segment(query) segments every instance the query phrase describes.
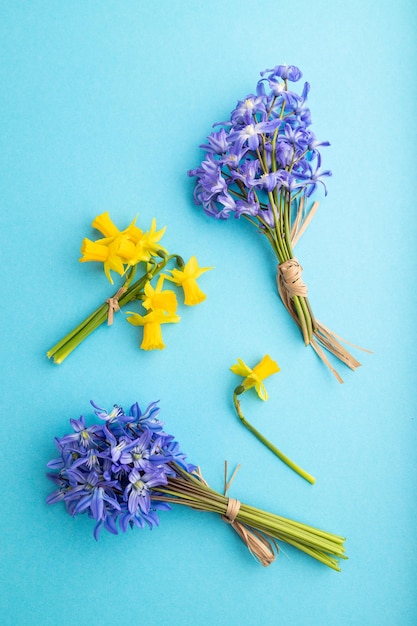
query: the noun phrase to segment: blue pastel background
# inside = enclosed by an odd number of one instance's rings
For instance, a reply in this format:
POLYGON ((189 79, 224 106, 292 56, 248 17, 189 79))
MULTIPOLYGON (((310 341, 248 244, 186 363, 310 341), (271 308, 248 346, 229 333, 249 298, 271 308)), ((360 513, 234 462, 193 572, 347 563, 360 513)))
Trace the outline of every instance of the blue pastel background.
POLYGON ((4 626, 115 624, 346 626, 416 625, 416 442, 415 395, 416 226, 415 195, 416 8, 413 0, 285 3, 279 0, 119 2, 76 1, 70 2, 3 0, 0 6, 1 57, 0 61, 2 293, 2 479, 0 621, 4 626), (298 65, 311 85, 310 103, 316 135, 331 142, 323 163, 333 171, 328 193, 298 249, 316 316, 341 335, 374 351, 374 355, 359 355, 365 365, 354 373, 342 368, 345 384, 340 386, 310 350, 304 348, 298 332, 275 294, 273 259, 263 240, 242 222, 213 222, 192 204, 193 185, 185 173, 199 162, 201 144, 215 121, 226 119, 237 100, 253 90, 261 70, 284 62, 298 65), (107 407, 160 400, 164 421, 212 485, 221 490, 224 459, 242 465, 231 494, 249 503, 347 536, 348 558, 340 575, 288 547, 267 570, 256 564, 229 527, 213 516, 180 509, 161 514, 161 526, 152 532, 138 530, 118 537, 103 533, 98 544, 93 540, 91 519, 71 519, 60 506, 47 507, 44 500, 53 486, 45 479, 45 464, 54 454, 53 437, 68 432, 68 419, 89 412, 89 399, 107 407), (111 292, 99 267, 77 263, 81 238, 93 235, 91 219, 106 209, 122 227, 137 213, 145 229, 154 215, 166 227, 165 246, 188 257, 196 253, 201 264, 216 266, 200 280, 209 298, 199 308, 182 310, 182 323, 164 328, 167 350, 151 354, 139 350, 140 332, 118 317, 112 329, 100 328, 60 367, 46 360, 45 351, 111 292), (248 394, 243 401, 248 416, 272 440, 318 478, 314 488, 298 478, 243 429, 234 414, 230 398, 238 380, 228 369, 239 356, 252 365, 268 351, 283 370, 267 382, 270 398, 266 405, 248 394))

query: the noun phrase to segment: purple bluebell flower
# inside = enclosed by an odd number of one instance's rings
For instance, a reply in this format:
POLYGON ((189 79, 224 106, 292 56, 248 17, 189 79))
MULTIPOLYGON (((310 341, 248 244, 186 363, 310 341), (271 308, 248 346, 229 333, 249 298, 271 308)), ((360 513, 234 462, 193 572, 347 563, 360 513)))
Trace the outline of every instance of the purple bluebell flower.
MULTIPOLYGON (((47 467, 51 469, 60 470, 71 465, 77 457, 81 455, 80 453, 73 451, 75 450, 67 445, 62 445, 59 438, 55 437, 54 442, 60 454, 59 457, 48 462, 47 467)), ((74 447, 78 444, 74 443, 74 447)))
POLYGON ((50 494, 48 496, 46 500, 46 504, 51 504, 62 501, 66 498, 65 497, 70 489, 69 485, 62 482, 56 474, 48 473, 47 477, 54 482, 60 487, 54 491, 50 494))
POLYGON ((287 123, 285 126, 283 135, 281 140, 285 141, 296 149, 300 149, 303 151, 307 148, 308 144, 308 139, 305 128, 301 126, 294 127, 287 123))
POLYGON ((116 511, 116 515, 114 512, 108 512, 104 518, 98 520, 93 531, 94 539, 98 540, 100 530, 103 527, 109 532, 116 535, 118 534, 117 520, 120 512, 116 511))
POLYGON ((255 183, 256 185, 261 187, 267 191, 267 192, 271 192, 275 189, 281 187, 282 173, 283 172, 278 171, 274 172, 271 172, 263 174, 259 177, 255 183))
POLYGON ((256 115, 259 114, 263 117, 266 113, 266 99, 265 95, 256 95, 252 94, 247 96, 243 101, 239 101, 235 109, 231 114, 231 124, 241 124, 246 125, 251 123, 256 115))
POLYGON ((180 449, 179 443, 171 436, 168 436, 165 441, 163 445, 161 453, 162 459, 165 459, 165 463, 168 462, 173 462, 189 473, 194 472, 197 468, 195 465, 191 464, 186 460, 186 456, 180 449))
POLYGON ((319 183, 323 185, 326 196, 327 194, 327 188, 323 180, 323 178, 332 176, 332 172, 328 170, 323 170, 321 167, 321 156, 318 152, 317 159, 317 167, 310 175, 306 180, 307 189, 306 192, 306 196, 310 197, 316 189, 319 183))
POLYGON ((294 155, 294 147, 285 139, 281 138, 277 143, 275 152, 277 161, 280 167, 280 169, 284 169, 291 165, 294 155))
POLYGON ((249 149, 248 147, 239 147, 233 143, 227 153, 221 155, 218 161, 219 165, 223 168, 225 167, 230 170, 233 176, 233 171, 238 169, 245 156, 249 149))
POLYGON ((84 466, 89 470, 99 470, 100 466, 100 459, 107 458, 105 453, 101 453, 95 448, 89 448, 84 455, 81 455, 73 461, 72 465, 72 469, 84 466))
POLYGON ((257 150, 261 142, 261 137, 263 134, 273 132, 277 126, 281 123, 279 119, 274 119, 266 122, 250 123, 243 127, 230 132, 229 138, 230 142, 236 142, 236 144, 240 150, 246 141, 248 146, 252 150, 257 150))
MULTIPOLYGON (((263 79, 267 81, 272 94, 276 97, 284 96, 283 95, 287 88, 285 83, 282 81, 278 79, 280 78, 273 76, 270 77, 266 79, 263 79)), ((277 107, 278 109, 278 105, 282 103, 278 101, 276 109, 277 107)))
POLYGON ((233 197, 228 193, 220 194, 217 198, 217 202, 221 204, 223 207, 222 211, 227 215, 232 211, 235 211, 236 207, 236 203, 233 197))
POLYGON ((96 424, 88 428, 86 426, 85 419, 82 415, 78 420, 76 419, 70 419, 70 423, 72 427, 74 432, 65 436, 60 439, 60 444, 63 445, 70 443, 76 443, 83 448, 87 448, 91 446, 95 433, 98 432, 99 428, 96 424))
POLYGON ((227 186, 221 170, 221 164, 214 160, 212 155, 208 152, 207 158, 201 165, 201 170, 200 167, 198 172, 199 180, 199 184, 202 190, 206 192, 207 199, 209 199, 217 194, 226 191, 227 186))
POLYGON ((91 400, 90 404, 94 407, 96 416, 103 420, 110 423, 113 422, 117 422, 122 415, 124 415, 123 409, 117 405, 115 405, 110 412, 104 409, 97 406, 91 400))
POLYGON ((308 95, 310 88, 310 84, 307 82, 305 82, 303 90, 301 96, 297 98, 297 101, 293 103, 293 108, 292 115, 294 115, 296 119, 306 127, 311 124, 311 114, 310 110, 306 105, 308 95))
POLYGON ((204 144, 200 146, 200 147, 208 152, 212 152, 219 155, 227 152, 229 145, 228 140, 228 136, 224 128, 223 128, 217 132, 213 132, 207 139, 209 144, 204 144))
POLYGON ((156 511, 161 510, 168 511, 172 509, 168 504, 161 502, 152 502, 152 508, 148 513, 144 513, 138 507, 134 513, 130 513, 127 507, 123 510, 118 519, 120 529, 125 533, 129 527, 133 528, 135 525, 139 528, 144 528, 147 524, 150 529, 159 525, 159 519, 156 511))
POLYGON ((143 414, 138 403, 137 402, 131 406, 129 413, 129 418, 130 416, 135 425, 141 429, 145 428, 155 432, 161 431, 163 427, 163 423, 159 420, 157 418, 160 412, 160 410, 158 406, 158 402, 154 402, 150 404, 147 408, 143 414))
POLYGON ((238 170, 232 174, 232 179, 242 181, 247 188, 253 188, 256 184, 257 178, 260 172, 261 168, 260 164, 258 159, 245 159, 238 170))
POLYGON ((260 207, 259 203, 255 194, 254 189, 250 189, 246 200, 238 200, 236 204, 235 218, 239 218, 243 215, 246 215, 254 217, 259 214, 260 207))
POLYGON ((281 173, 281 185, 284 190, 291 193, 296 190, 303 186, 303 183, 298 181, 296 175, 293 174, 284 170, 281 173))
POLYGON ((125 445, 120 455, 120 463, 123 465, 128 465, 145 471, 152 470, 152 465, 150 461, 151 452, 149 445, 153 435, 152 431, 148 430, 145 430, 140 437, 125 445))
POLYGON ((269 228, 274 228, 275 224, 275 214, 269 202, 268 207, 259 212, 260 219, 262 220, 262 224, 264 221, 269 228))
POLYGON ((312 152, 319 154, 318 148, 321 147, 325 147, 330 146, 330 142, 326 141, 321 141, 317 140, 313 132, 309 129, 305 131, 305 136, 307 143, 307 149, 312 152))
POLYGON ((134 514, 138 507, 139 507, 142 512, 146 514, 149 512, 151 504, 150 492, 151 488, 167 484, 166 474, 164 472, 161 468, 150 472, 143 473, 138 469, 134 468, 130 473, 128 477, 129 482, 124 491, 124 498, 128 503, 129 513, 134 514))
POLYGON ((106 501, 113 508, 120 508, 114 493, 113 489, 117 484, 115 480, 111 483, 103 481, 98 473, 94 470, 90 471, 88 474, 77 469, 71 468, 66 471, 66 476, 71 487, 67 492, 64 499, 67 501, 74 501, 75 505, 73 512, 74 515, 89 509, 95 520, 105 519, 106 501))
POLYGON ((270 74, 273 76, 277 77, 294 82, 297 82, 302 77, 302 73, 299 68, 293 65, 278 65, 273 68, 265 70, 266 71, 261 72, 261 76, 264 76, 266 74, 270 74))

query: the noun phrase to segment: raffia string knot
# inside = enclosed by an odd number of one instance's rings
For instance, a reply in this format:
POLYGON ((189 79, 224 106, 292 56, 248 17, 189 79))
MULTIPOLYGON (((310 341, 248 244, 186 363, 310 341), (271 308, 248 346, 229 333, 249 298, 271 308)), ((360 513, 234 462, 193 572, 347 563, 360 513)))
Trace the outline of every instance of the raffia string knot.
POLYGON ((361 365, 359 361, 358 362, 341 343, 345 343, 365 352, 369 351, 347 341, 323 325, 320 321, 315 318, 311 336, 310 337, 302 327, 299 316, 294 305, 294 296, 306 298, 308 293, 307 287, 302 279, 302 268, 297 259, 293 258, 278 265, 277 270, 277 284, 279 295, 284 305, 291 316, 294 320, 302 329, 306 345, 311 345, 319 357, 331 371, 341 384, 343 380, 337 371, 332 365, 323 350, 324 348, 334 355, 351 369, 354 370, 361 365))
POLYGON ((126 287, 121 287, 113 297, 106 299, 106 303, 108 304, 108 309, 107 324, 112 326, 114 319, 114 313, 120 311, 119 299, 126 291, 126 287))
POLYGON ((226 512, 222 518, 226 523, 233 524, 239 512, 241 504, 239 500, 236 499, 229 496, 226 512))
MULTIPOLYGON (((260 532, 242 522, 237 519, 240 511, 241 505, 240 501, 234 498, 229 497, 225 514, 221 518, 231 526, 240 537, 247 547, 253 557, 261 563, 265 567, 269 566, 275 560, 279 549, 277 544, 273 538, 268 538, 260 532)), ((235 469, 229 481, 227 479, 228 468, 227 461, 225 461, 224 495, 226 495, 240 467, 240 464, 235 469)))
POLYGON ((292 299, 295 296, 307 297, 308 293, 308 290, 306 285, 302 279, 302 273, 303 269, 296 258, 292 258, 278 265, 278 275, 279 281, 287 293, 288 297, 292 299))

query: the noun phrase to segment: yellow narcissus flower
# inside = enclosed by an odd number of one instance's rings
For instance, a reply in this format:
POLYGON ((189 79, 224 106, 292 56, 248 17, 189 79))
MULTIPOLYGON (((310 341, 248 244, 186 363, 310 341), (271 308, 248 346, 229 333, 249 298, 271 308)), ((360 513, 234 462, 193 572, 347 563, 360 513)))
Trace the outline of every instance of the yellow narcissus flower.
POLYGON ((157 231, 155 218, 152 219, 151 227, 149 231, 145 232, 136 226, 136 217, 125 230, 121 231, 114 223, 111 219, 107 211, 95 217, 91 225, 104 235, 104 239, 99 239, 96 243, 103 245, 111 245, 116 239, 123 242, 123 251, 118 254, 124 258, 129 268, 141 262, 148 262, 152 256, 155 256, 157 252, 161 250, 168 255, 168 251, 159 245, 159 241, 165 232, 166 228, 157 231))
POLYGON ((262 381, 273 374, 281 371, 278 365, 269 355, 265 355, 259 363, 252 369, 247 366, 241 359, 238 359, 238 363, 234 365, 229 369, 236 374, 244 377, 242 384, 245 390, 255 387, 259 397, 265 401, 269 398, 265 387, 262 381))
POLYGON ((134 326, 144 326, 143 339, 140 347, 145 350, 164 349, 165 345, 162 338, 162 332, 161 325, 167 323, 176 323, 180 321, 180 316, 165 313, 161 310, 155 310, 144 316, 142 316, 136 313, 128 312, 131 316, 126 320, 134 326))
POLYGON ((173 277, 166 276, 167 279, 182 287, 184 294, 184 304, 191 306, 197 305, 206 299, 206 296, 197 284, 196 279, 200 277, 205 272, 214 268, 208 267, 203 268, 199 267, 198 262, 195 256, 192 256, 182 269, 177 269, 169 270, 173 277))
POLYGON ((104 271, 111 284, 113 284, 113 280, 110 274, 111 270, 115 271, 122 276, 125 270, 124 264, 131 255, 133 251, 132 244, 122 236, 112 238, 104 239, 99 242, 94 242, 87 238, 83 240, 81 248, 81 255, 80 262, 87 262, 94 261, 104 263, 104 271))
MULTIPOLYGON (((96 229, 103 234, 105 238, 113 238, 124 234, 129 241, 130 239, 133 243, 137 243, 133 233, 137 232, 142 233, 140 229, 135 226, 137 215, 126 229, 122 231, 117 227, 111 219, 108 210, 100 215, 96 216, 92 223, 92 227, 96 229)), ((104 241, 103 239, 98 241, 104 241)))
POLYGON ((113 222, 110 217, 108 211, 96 216, 92 223, 93 228, 97 229, 98 231, 102 233, 105 238, 114 237, 121 234, 121 232, 113 222))
POLYGON ((160 310, 170 314, 175 314, 178 306, 176 295, 172 290, 162 290, 164 279, 164 275, 159 277, 156 288, 151 285, 150 281, 145 285, 144 292, 145 298, 142 303, 142 304, 145 309, 160 310))
POLYGON ((162 247, 159 242, 166 230, 166 226, 157 232, 156 227, 156 221, 154 217, 151 224, 151 228, 148 232, 144 232, 132 223, 127 229, 126 233, 130 241, 134 244, 135 250, 133 255, 129 262, 129 265, 134 265, 142 261, 147 262, 151 257, 156 255, 158 251, 162 251, 167 254, 167 250, 162 247))

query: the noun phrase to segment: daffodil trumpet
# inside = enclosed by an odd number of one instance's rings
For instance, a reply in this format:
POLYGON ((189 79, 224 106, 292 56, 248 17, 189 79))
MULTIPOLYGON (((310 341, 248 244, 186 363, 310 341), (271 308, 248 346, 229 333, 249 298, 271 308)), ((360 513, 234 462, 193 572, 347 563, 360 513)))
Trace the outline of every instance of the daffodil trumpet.
POLYGON ((236 412, 242 424, 260 441, 284 463, 301 477, 311 484, 315 484, 315 478, 295 463, 273 444, 247 420, 242 411, 240 401, 238 397, 250 389, 254 387, 260 399, 267 401, 268 395, 263 380, 271 375, 280 371, 279 365, 268 355, 265 355, 259 363, 252 369, 245 364, 240 358, 237 363, 230 368, 234 373, 244 377, 243 382, 235 388, 233 395, 233 401, 236 412))
POLYGON ((100 262, 110 283, 114 284, 111 271, 122 275, 123 281, 118 290, 46 353, 56 363, 62 363, 69 354, 96 329, 107 321, 108 325, 112 325, 114 314, 127 304, 135 300, 141 302, 147 314, 143 316, 135 312, 130 312, 127 321, 135 326, 143 326, 143 340, 140 348, 146 350, 163 349, 165 345, 162 338, 161 324, 176 323, 181 319, 176 313, 178 304, 176 295, 174 291, 163 288, 165 278, 182 288, 184 293, 184 304, 192 306, 203 301, 206 297, 196 283, 196 279, 203 273, 211 268, 201 268, 194 256, 186 263, 179 254, 170 254, 159 242, 166 229, 157 230, 155 218, 148 233, 136 227, 136 219, 123 231, 119 230, 107 212, 96 217, 92 224, 104 237, 96 241, 84 239, 81 248, 81 262, 100 262), (159 275, 159 279, 155 288, 150 282, 159 275), (144 272, 137 278, 137 269, 141 265, 144 272), (167 268, 172 261, 177 266, 172 269, 167 268), (166 269, 172 277, 161 272, 166 269), (190 299, 190 285, 194 296, 190 299))

